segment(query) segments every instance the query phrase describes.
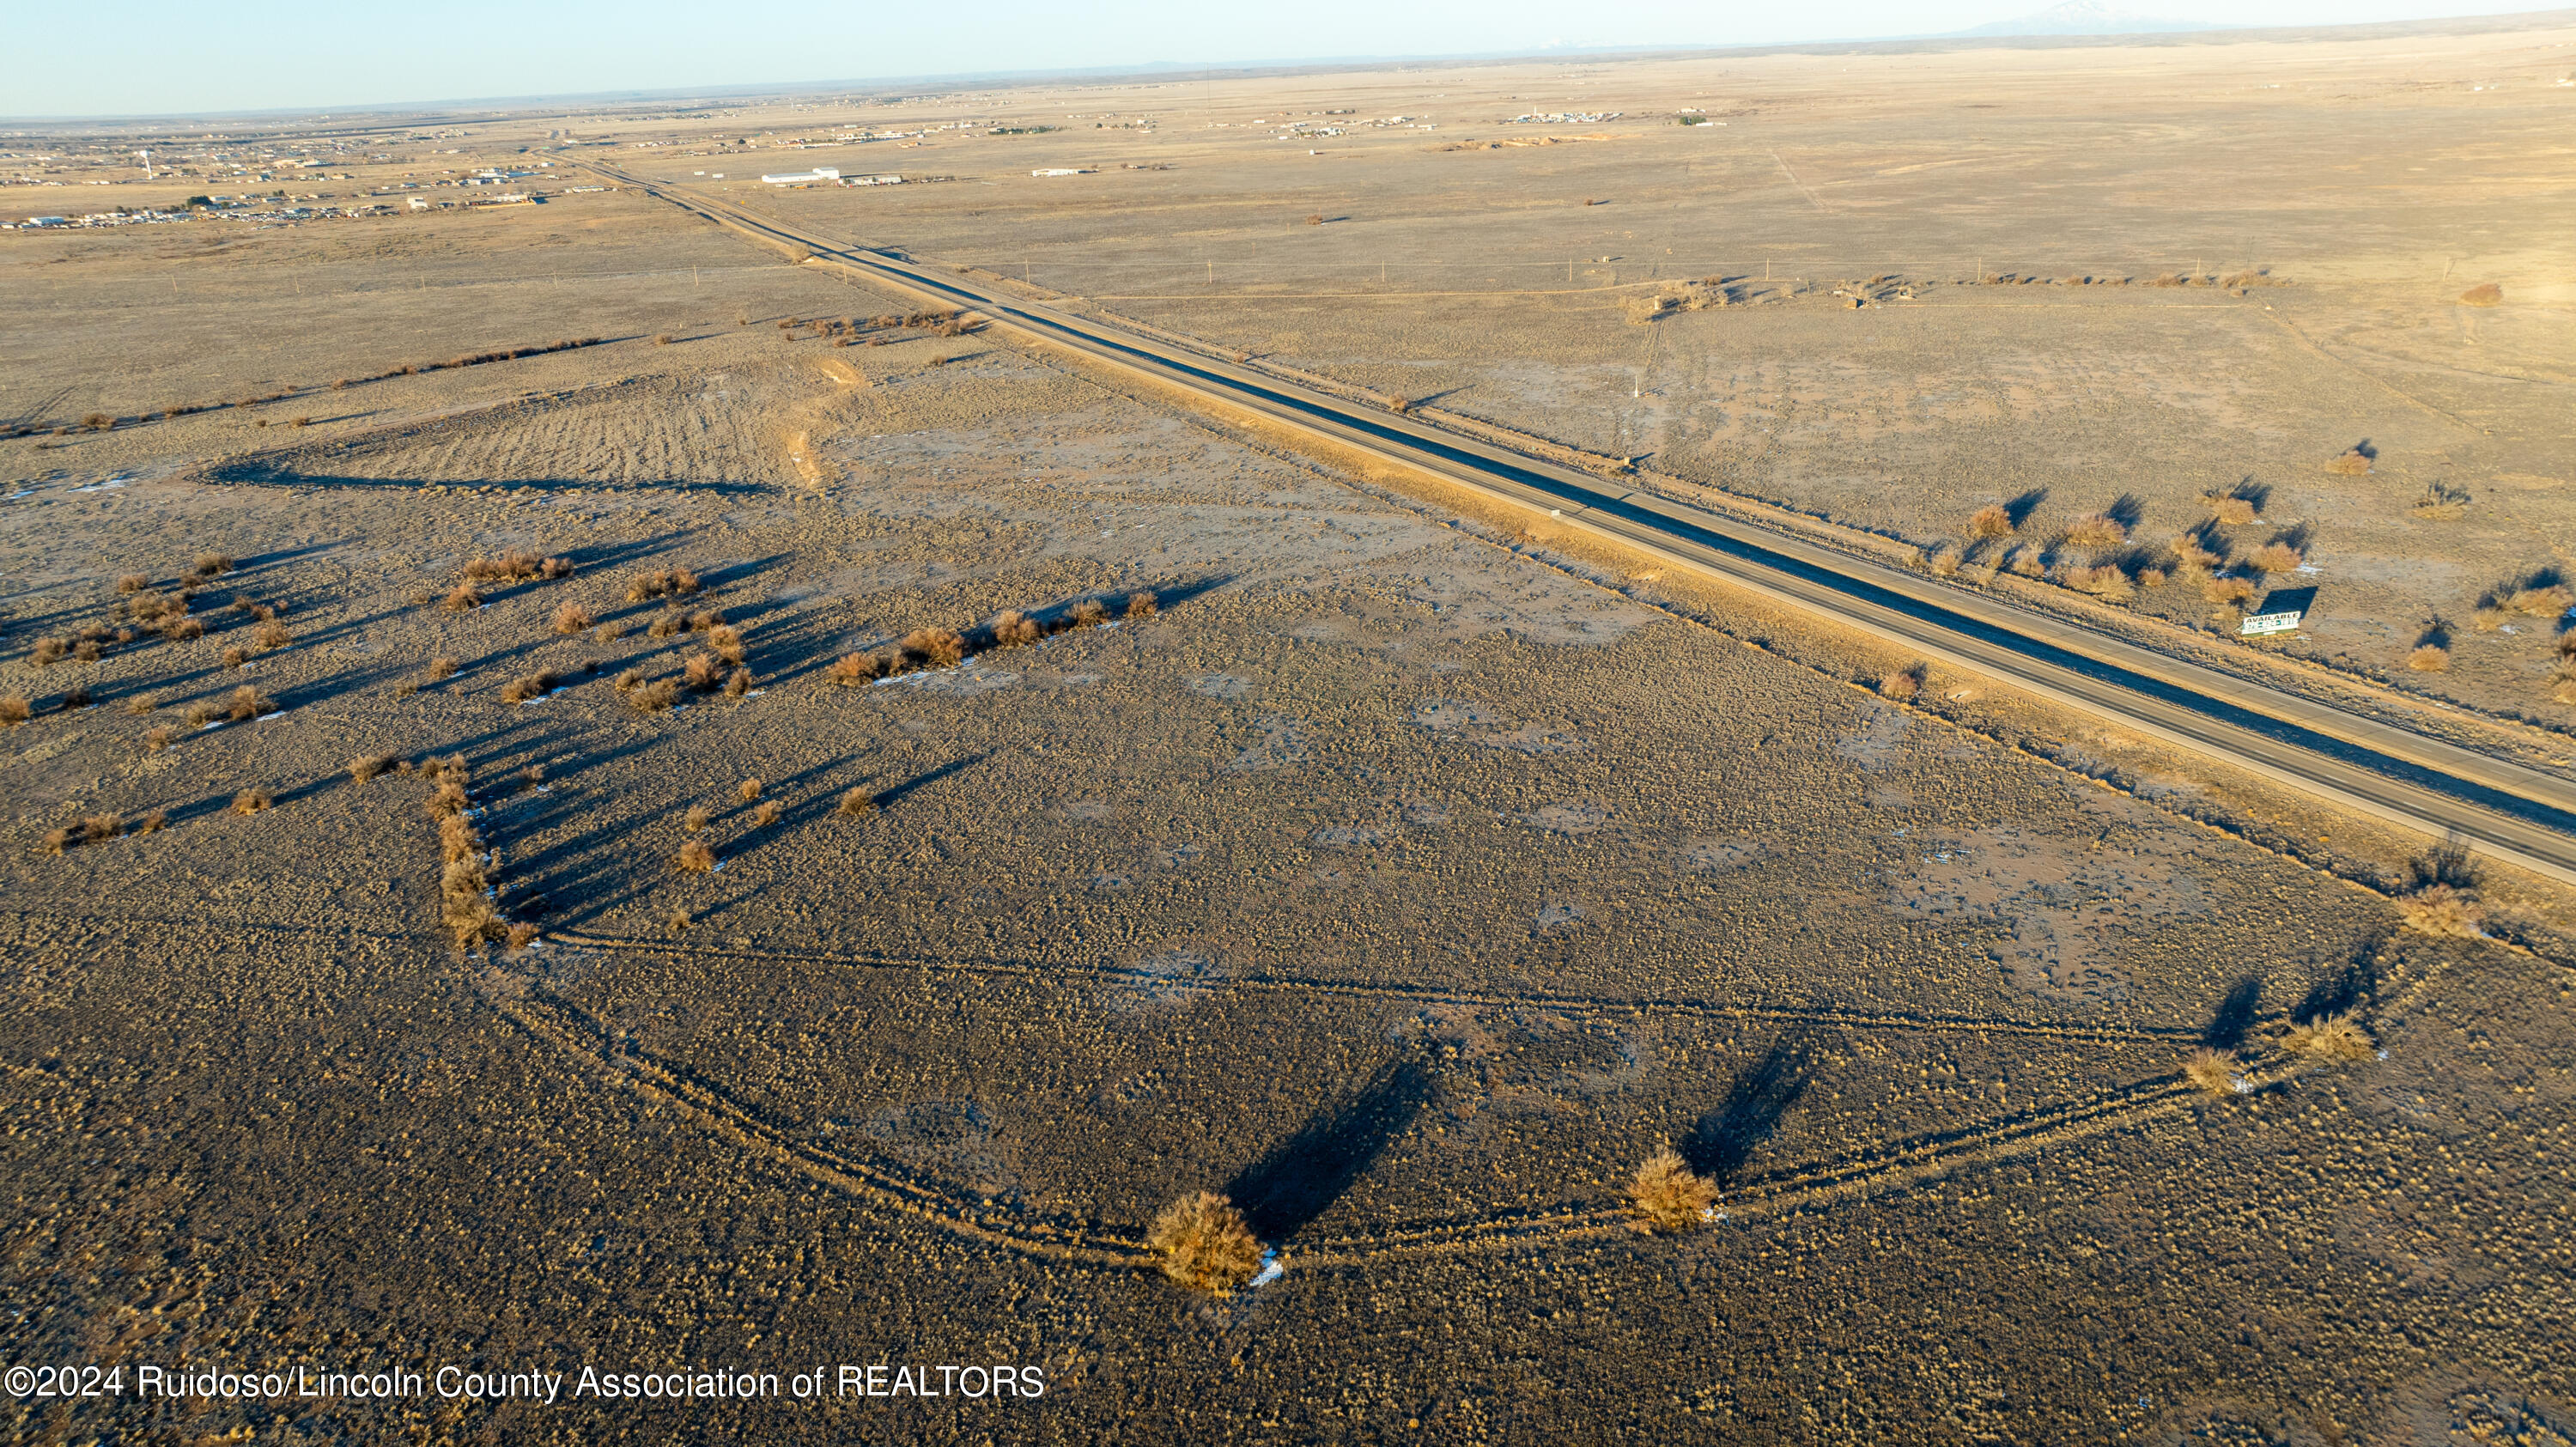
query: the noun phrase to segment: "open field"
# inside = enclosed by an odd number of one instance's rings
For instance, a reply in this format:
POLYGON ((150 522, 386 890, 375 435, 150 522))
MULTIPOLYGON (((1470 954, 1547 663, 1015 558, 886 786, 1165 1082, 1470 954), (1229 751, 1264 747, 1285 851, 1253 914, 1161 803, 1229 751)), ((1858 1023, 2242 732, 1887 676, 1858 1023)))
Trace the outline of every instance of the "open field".
MULTIPOLYGON (((0 237, 0 468, 0 693, 32 716, 1 728, 0 1082, 9 1363, 550 1372, 980 1363, 1042 1368, 1046 1395, 631 1403, 11 1401, 24 1441, 1459 1441, 2552 1442, 2576 1433, 2569 1143, 2576 910, 2564 891, 1884 646, 959 318, 950 322, 626 189, 520 206, 274 226, 215 220, 0 237), (1283 1272, 1221 1296, 1163 1279, 1148 1226, 1194 1191, 1227 1193, 1283 1272), (1623 1210, 1630 1174, 1667 1144, 1716 1189, 1698 1230, 1645 1235, 1623 1210)), ((2573 709, 2549 696, 2564 619, 2525 608, 2478 632, 2480 589, 2544 590, 2571 559, 2566 140, 2576 28, 2387 41, 1480 67, 445 123, 437 167, 584 153, 886 247, 1570 458, 1632 459, 1656 485, 1777 504, 1853 548, 1928 559, 1981 507, 2039 493, 2008 543, 2048 548, 2050 577, 1976 584, 2566 778, 2573 709), (2216 631, 2197 581, 2102 599, 2057 585, 2069 551, 2077 518, 2130 497, 2150 548, 2249 478, 2241 554, 2286 534, 2315 569, 2316 625, 2261 651, 2216 631), (956 181, 764 194, 740 177, 834 157, 956 181), (853 115, 909 138, 786 155, 774 142, 853 115), (1342 111, 1435 118, 1283 140, 1253 123, 1342 111), (1627 301, 1714 275, 1730 300, 1633 324, 1627 301), (2448 672, 2404 667, 2432 616, 2456 624, 2448 672), (1556 109, 1625 112, 1596 126, 1493 125, 1556 109), (2408 510, 2435 481, 2472 494, 2451 517, 2408 510), (2263 268, 2289 285, 2141 285, 2263 268), (2368 438, 2373 472, 2322 470, 2368 438)), ((350 163, 362 186, 430 162, 350 163)))

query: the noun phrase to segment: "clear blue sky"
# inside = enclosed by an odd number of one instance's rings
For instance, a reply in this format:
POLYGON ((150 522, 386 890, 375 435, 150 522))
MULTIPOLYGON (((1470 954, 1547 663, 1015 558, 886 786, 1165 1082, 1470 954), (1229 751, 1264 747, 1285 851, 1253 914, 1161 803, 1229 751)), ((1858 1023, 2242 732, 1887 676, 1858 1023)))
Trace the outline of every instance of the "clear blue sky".
MULTIPOLYGON (((347 105, 1144 64, 1220 64, 1330 57, 1465 54, 1568 45, 1691 46, 1856 38, 1949 31, 2038 11, 2053 0, 1826 0, 1790 6, 1647 0, 1584 5, 1555 0, 1112 0, 1089 4, 1001 0, 799 5, 709 5, 657 0, 430 0, 380 4, 277 0, 215 5, 156 0, 105 7, 33 0, 16 10, 0 49, 0 116, 119 115, 347 105)), ((2237 25, 2332 24, 2542 8, 2496 0, 2113 0, 2124 12, 2237 25)))

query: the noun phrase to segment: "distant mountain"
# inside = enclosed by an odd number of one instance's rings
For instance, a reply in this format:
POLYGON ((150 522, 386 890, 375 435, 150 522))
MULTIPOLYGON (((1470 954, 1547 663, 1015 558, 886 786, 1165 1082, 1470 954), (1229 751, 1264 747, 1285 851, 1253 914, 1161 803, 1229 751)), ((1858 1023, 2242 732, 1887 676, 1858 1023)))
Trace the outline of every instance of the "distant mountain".
POLYGON ((2099 0, 2068 0, 2034 14, 1950 33, 1962 37, 2142 34, 2208 30, 2222 28, 2202 22, 2145 16, 2123 10, 2099 0))

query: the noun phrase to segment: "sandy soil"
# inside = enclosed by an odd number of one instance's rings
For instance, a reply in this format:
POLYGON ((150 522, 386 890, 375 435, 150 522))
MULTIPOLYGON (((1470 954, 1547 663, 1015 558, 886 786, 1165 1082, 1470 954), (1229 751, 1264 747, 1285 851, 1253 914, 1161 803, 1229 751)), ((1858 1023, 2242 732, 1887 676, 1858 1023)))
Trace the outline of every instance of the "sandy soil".
MULTIPOLYGON (((2490 938, 2403 930, 2388 894, 2423 845, 1937 674, 1910 704, 1868 690, 1908 660, 1310 456, 981 335, 834 348, 768 323, 892 311, 894 304, 618 193, 528 211, 339 223, 181 245, 197 226, 15 239, 9 385, 76 412, 313 385, 262 405, 0 444, 0 689, 39 710, 6 734, 1 973, 9 1361, 526 1368, 926 1361, 1043 1364, 1046 1398, 576 1406, 11 1404, 24 1440, 903 1440, 2500 1442, 2570 1433, 2568 901, 2518 881, 2484 880, 2490 938), (497 908, 543 942, 458 952, 439 928, 440 836, 418 773, 351 779, 348 759, 465 756, 497 908), (1135 1243, 1165 1201, 1223 1189, 1287 1259, 1278 1281, 1212 1300, 1143 1269, 1135 1243), (709 634, 658 636, 632 582, 682 567, 744 638, 749 691, 640 711, 616 680, 674 678, 709 634), (873 685, 838 686, 830 662, 911 634, 1094 602, 1123 618, 873 685), (109 625, 209 551, 235 560, 189 599, 208 632, 40 667, 32 641, 109 625), (1631 1232, 1616 1211, 1628 1173, 1665 1142, 1718 1182, 1725 1218, 1679 1239, 1631 1232), (2299 1065, 2272 1048, 2290 1022, 2351 1008, 2368 1024, 2371 1059, 2299 1065), (439 606, 469 561, 519 550, 572 560, 570 577, 491 583, 470 612, 439 606), (564 335, 600 346, 328 389, 329 379, 564 335), (2258 1089, 2205 1097, 2175 1075, 2201 1045, 2240 1051, 2258 1089), (107 814, 128 831, 46 853, 44 834, 107 814), (245 684, 273 708, 225 719, 245 684)), ((1292 325, 1245 294, 1133 306, 1160 322, 1388 389, 1586 446, 1649 341, 1659 460, 1843 519, 1929 539, 1974 503, 2049 475, 2052 509, 2134 490, 2163 518, 2240 444, 2281 470, 2271 516, 2315 516, 2331 597, 2365 545, 2413 560, 2373 586, 2426 599, 2548 530, 2550 488, 2429 531, 2380 507, 2330 515, 2311 453, 2384 432, 2383 474, 2334 487, 2419 488, 2398 410, 2330 430, 2342 392, 2284 325, 2335 348, 2337 224, 2308 223, 2265 252, 2301 285, 2249 294, 1954 287, 1857 313, 1809 296, 1629 327, 1589 298, 1323 303, 1292 325)), ((1815 59, 1706 70, 1477 71, 1478 105, 1672 107, 1685 86, 1742 94, 1723 137, 1621 121, 1622 142, 1440 153, 1465 124, 1334 149, 1354 216, 1437 168, 1527 198, 1532 166, 1627 167, 1679 147, 1737 168, 1758 123, 1844 128, 1787 144, 1805 216, 1904 200, 1937 130, 1880 138, 1889 181, 1858 180, 1869 111, 1815 59)), ((1171 148, 1175 171, 1009 178, 1115 148, 1072 134, 945 141, 994 183, 784 198, 932 255, 1048 216, 1070 236, 1150 219, 1048 198, 1167 187, 1175 223, 1349 246, 1271 179, 1309 147, 1181 138, 1178 121, 1114 145, 1171 148)), ((2009 55, 1851 65, 1880 103, 1976 112, 2039 175, 2077 149, 2014 88, 2081 93, 2009 55)), ((2338 63, 2298 53, 2085 58, 2151 113, 2168 85, 2267 84, 2338 63)), ((2433 446, 2544 476, 2555 412, 2502 386, 2491 429, 2433 446)), ((1235 108, 1414 105, 1369 74, 1219 94, 1235 108)), ((1471 218, 1535 253, 1576 224, 1532 207, 1471 218)), ((2226 149, 2211 109, 2187 138, 2128 120, 2136 144, 2226 149)))

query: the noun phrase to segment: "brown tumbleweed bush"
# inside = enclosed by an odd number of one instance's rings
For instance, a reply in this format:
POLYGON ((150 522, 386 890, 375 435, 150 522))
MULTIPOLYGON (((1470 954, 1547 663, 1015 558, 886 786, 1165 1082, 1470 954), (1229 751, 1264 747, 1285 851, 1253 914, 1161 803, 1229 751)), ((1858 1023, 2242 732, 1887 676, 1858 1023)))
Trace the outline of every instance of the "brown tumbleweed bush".
POLYGON ((32 717, 32 707, 28 699, 22 696, 0 696, 0 725, 15 727, 24 724, 32 717))
POLYGON ((229 717, 236 722, 255 718, 274 711, 274 704, 254 686, 243 685, 234 689, 228 700, 229 717))
POLYGON ((557 608, 552 619, 552 628, 557 634, 569 636, 583 632, 593 626, 593 616, 587 608, 576 602, 567 601, 557 608))
POLYGON ((756 828, 765 827, 776 822, 782 813, 781 805, 775 800, 764 800, 750 814, 750 826, 756 828))
POLYGON ((997 649, 1034 644, 1043 637, 1043 628, 1016 609, 999 614, 990 627, 994 645, 997 649))
POLYGON ((551 670, 540 670, 539 672, 512 680, 502 691, 503 701, 515 704, 527 702, 543 697, 554 689, 560 678, 551 670))
POLYGON ((1649 1232, 1677 1232, 1697 1229, 1706 1223, 1716 1195, 1713 1182, 1691 1171, 1681 1156, 1667 1147, 1657 1151, 1638 1167, 1628 1186, 1628 1209, 1636 1228, 1649 1232))
POLYGON ((2354 1061, 2372 1059, 2376 1053, 2375 1044, 2351 1013, 2338 1013, 2292 1026, 2282 1039, 2283 1047, 2292 1053, 2319 1059, 2354 1061))
POLYGON ((1988 539, 2009 536, 2018 531, 2010 510, 1999 504, 1990 504, 1979 509, 1969 520, 1969 533, 1973 538, 1988 539))
POLYGON ((2069 528, 2066 540, 2072 545, 2084 547, 2114 547, 2128 542, 2128 528, 2116 519, 2099 513, 2079 517, 2069 528))
POLYGON ((702 873, 713 870, 717 861, 712 849, 704 840, 692 839, 683 845, 676 858, 676 867, 683 872, 702 873))
POLYGON ((877 808, 874 796, 865 789, 854 787, 843 794, 837 807, 837 812, 844 817, 864 817, 875 813, 877 808))
POLYGON ((870 682, 885 675, 887 661, 879 655, 854 653, 844 655, 826 667, 826 676, 840 686, 854 686, 870 682))
POLYGON ((1178 1198, 1155 1218, 1145 1240, 1163 1273, 1172 1281, 1199 1290, 1223 1295, 1248 1282, 1260 1268, 1261 1247, 1240 1210, 1227 1197, 1209 1192, 1200 1192, 1178 1198))
POLYGON ((394 758, 388 755, 368 755, 355 758, 348 765, 353 782, 363 784, 389 770, 393 766, 394 758))
POLYGON ((252 786, 238 792, 232 802, 230 811, 243 815, 253 815, 273 808, 273 798, 268 790, 261 786, 252 786))
POLYGON ((2420 672, 2446 672, 2450 664, 2450 655, 2448 649, 2438 644, 2426 643, 2415 648, 2407 658, 2406 665, 2410 670, 2420 672))
POLYGON ((2204 1048, 2194 1052, 2185 1062, 2182 1073, 2191 1084, 2212 1096, 2225 1096, 2235 1093, 2237 1080, 2237 1062, 2232 1056, 2213 1049, 2204 1048))

